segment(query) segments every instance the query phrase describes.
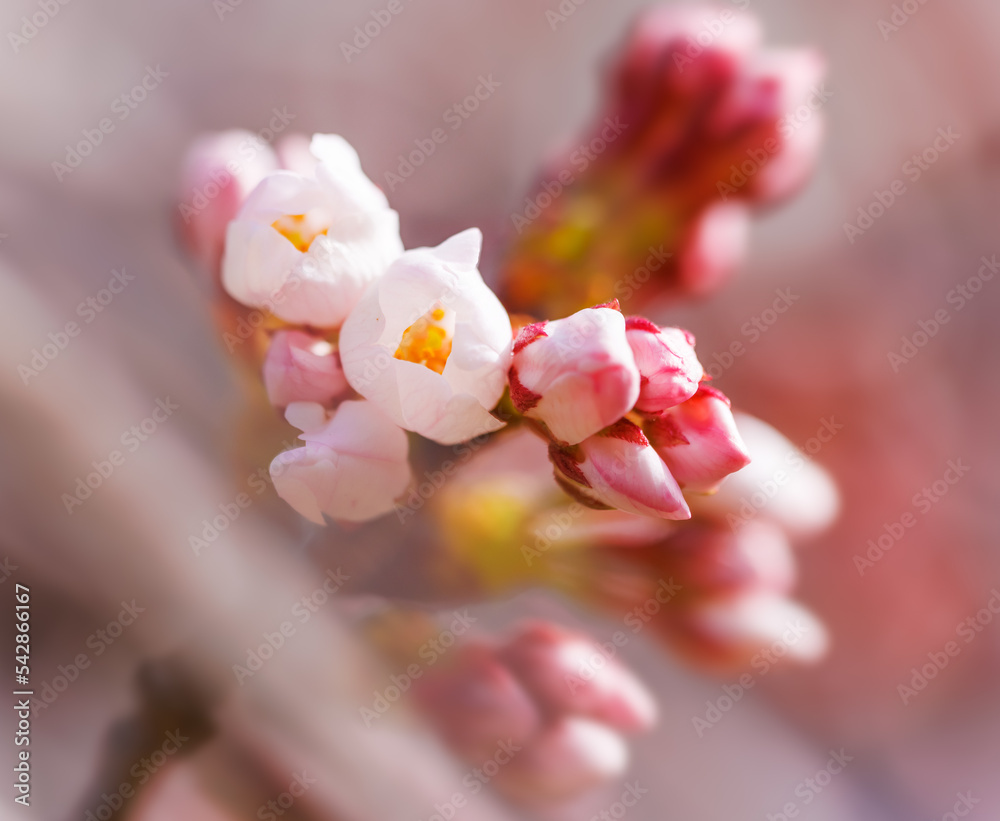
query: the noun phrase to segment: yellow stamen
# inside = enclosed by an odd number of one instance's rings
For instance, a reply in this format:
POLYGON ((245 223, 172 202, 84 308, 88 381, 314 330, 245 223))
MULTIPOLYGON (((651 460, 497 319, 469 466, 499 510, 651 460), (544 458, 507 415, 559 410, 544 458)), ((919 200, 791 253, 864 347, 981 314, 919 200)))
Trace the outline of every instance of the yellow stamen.
POLYGON ((443 372, 452 348, 452 332, 445 326, 446 310, 437 306, 404 331, 400 344, 394 356, 398 359, 422 365, 439 374, 443 372))
POLYGON ((315 220, 310 220, 307 214, 285 215, 272 223, 272 227, 289 240, 300 252, 307 252, 316 237, 327 233, 328 228, 320 228, 315 224, 315 220))

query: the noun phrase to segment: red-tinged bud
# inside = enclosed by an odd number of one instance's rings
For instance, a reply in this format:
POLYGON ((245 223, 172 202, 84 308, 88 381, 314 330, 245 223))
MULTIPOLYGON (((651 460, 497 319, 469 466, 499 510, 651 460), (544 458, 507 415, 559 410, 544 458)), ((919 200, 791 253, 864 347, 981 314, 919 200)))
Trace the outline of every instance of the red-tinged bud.
POLYGON ((460 755, 471 761, 481 762, 494 754, 498 739, 510 739, 514 745, 525 745, 541 728, 541 714, 532 697, 499 658, 493 647, 482 642, 472 641, 454 650, 454 657, 431 669, 414 681, 414 696, 429 720, 433 723, 447 743, 460 755))
POLYGON ((694 351, 694 337, 687 331, 677 328, 661 328, 643 317, 628 317, 626 321, 626 334, 641 377, 639 398, 635 405, 636 409, 645 413, 659 413, 685 401, 695 394, 704 375, 704 371, 694 351))
POLYGON ((704 384, 691 399, 669 410, 646 425, 646 429, 653 447, 667 465, 681 487, 694 492, 712 492, 726 476, 746 466, 751 459, 736 428, 728 400, 722 393, 704 384))
POLYGON ((744 260, 749 239, 750 217, 747 206, 733 202, 714 205, 702 211, 692 223, 679 251, 678 277, 685 290, 693 295, 705 295, 716 290, 727 282, 744 260))
POLYGON ((563 628, 548 622, 534 622, 523 626, 500 651, 500 657, 537 701, 548 716, 577 715, 603 723, 623 732, 646 731, 656 723, 657 706, 650 692, 613 654, 618 649, 611 644, 611 653, 586 635, 563 628))
POLYGON ((793 589, 797 575, 793 551, 787 537, 781 529, 769 523, 755 522, 736 532, 724 527, 690 527, 680 530, 655 549, 657 571, 676 580, 681 587, 683 598, 704 598, 739 592, 770 591, 785 594, 793 589))
POLYGON ((615 305, 584 309, 567 318, 528 326, 517 336, 509 377, 512 401, 520 413, 544 423, 554 440, 571 445, 576 444, 615 422, 631 410, 639 394, 640 376, 626 335, 624 318, 615 305))
POLYGON ((635 514, 670 519, 690 519, 690 512, 676 481, 638 426, 624 418, 600 433, 585 440, 574 449, 554 450, 559 456, 553 460, 562 485, 577 498, 590 500, 594 506, 604 505, 635 514))

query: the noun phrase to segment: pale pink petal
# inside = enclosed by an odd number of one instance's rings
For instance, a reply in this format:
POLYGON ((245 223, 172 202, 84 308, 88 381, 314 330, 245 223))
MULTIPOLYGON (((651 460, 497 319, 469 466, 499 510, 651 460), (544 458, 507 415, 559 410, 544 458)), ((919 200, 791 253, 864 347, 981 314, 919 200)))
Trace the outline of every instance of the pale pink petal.
POLYGON ((629 752, 626 743, 618 733, 602 724, 579 717, 567 717, 546 728, 533 742, 515 753, 492 781, 493 785, 509 798, 520 803, 540 805, 564 801, 621 776, 628 766, 629 752))
MULTIPOLYGON (((327 424, 317 430, 311 429, 301 437, 306 443, 304 447, 281 453, 271 464, 270 472, 278 494, 303 516, 318 524, 324 524, 323 513, 337 521, 365 521, 391 511, 411 480, 406 434, 368 402, 347 401, 342 403, 327 424)), ((301 418, 302 404, 292 406, 296 418, 301 418)))
POLYGON ((303 331, 278 331, 273 337, 263 365, 263 378, 269 399, 275 407, 282 408, 294 402, 314 402, 327 406, 337 397, 345 393, 349 388, 340 366, 337 354, 326 340, 303 331))

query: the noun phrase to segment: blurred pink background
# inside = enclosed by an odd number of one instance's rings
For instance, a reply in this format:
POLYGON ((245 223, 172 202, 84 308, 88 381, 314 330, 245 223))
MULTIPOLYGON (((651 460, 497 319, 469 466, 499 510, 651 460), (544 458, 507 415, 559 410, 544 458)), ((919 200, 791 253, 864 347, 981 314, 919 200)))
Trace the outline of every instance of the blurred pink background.
MULTIPOLYGON (((0 380, 0 543, 34 596, 35 675, 47 679, 131 598, 148 604, 149 614, 33 726, 38 818, 81 817, 112 724, 128 712, 135 665, 185 645, 206 658, 261 631, 309 580, 303 565, 280 560, 303 556, 302 532, 258 509, 236 524, 203 561, 192 562, 185 536, 213 507, 231 496, 227 445, 242 390, 212 323, 207 292, 175 245, 172 229, 179 163, 190 141, 204 130, 266 127, 276 108, 291 115, 293 130, 339 132, 352 141, 375 182, 487 74, 500 83, 496 92, 388 199, 401 214, 406 245, 432 244, 472 224, 487 234, 486 276, 545 153, 585 123, 598 98, 599 66, 643 3, 586 1, 552 31, 543 2, 413 2, 350 63, 339 47, 377 6, 364 2, 264 4, 247 0, 221 18, 210 2, 89 4, 66 4, 28 44, 0 48, 5 129, 0 165, 0 322, 4 363, 0 380), (59 494, 165 395, 183 408, 85 509, 67 518, 59 494), (67 350, 25 386, 17 368, 122 266, 137 277, 67 350), (149 65, 168 75, 62 183, 50 167, 146 73, 149 65)), ((840 482, 844 509, 838 525, 803 549, 801 598, 826 620, 834 640, 831 655, 815 670, 770 672, 702 739, 691 725, 728 683, 689 672, 643 636, 624 651, 662 703, 659 729, 635 743, 629 780, 650 788, 628 818, 766 818, 793 801, 802 819, 940 819, 969 791, 977 800, 971 818, 999 814, 1000 624, 989 624, 906 706, 897 689, 1000 589, 996 472, 1000 283, 989 282, 959 310, 947 296, 996 252, 1000 173, 1000 101, 992 91, 1000 64, 994 41, 1000 9, 987 2, 927 3, 886 39, 877 24, 892 15, 892 4, 820 1, 805 6, 750 0, 771 45, 816 46, 828 60, 827 138, 818 172, 800 196, 754 224, 749 262, 735 284, 713 299, 668 315, 695 332, 706 365, 738 339, 747 349, 716 381, 739 407, 770 421, 801 447, 831 416, 844 428, 814 455, 840 482), (853 559, 907 511, 918 523, 862 576, 853 559), (907 191, 853 244, 843 228, 899 177, 907 191), (894 369, 888 357, 942 307, 950 318, 912 360, 894 369), (842 749, 854 759, 806 805, 795 789, 842 749), (932 144, 940 127, 960 136, 915 182, 903 164, 932 144), (800 297, 759 339, 742 329, 770 305, 779 287, 800 297), (918 507, 912 497, 942 478, 951 459, 971 467, 938 503, 918 507)), ((297 712, 296 699, 357 692, 363 662, 348 664, 354 643, 331 612, 283 678, 228 709, 231 745, 246 728, 301 740, 329 775, 330 794, 354 793, 353 817, 424 818, 438 793, 413 768, 446 780, 448 759, 407 736, 372 739, 340 715, 297 712), (255 705, 279 703, 267 727, 247 719, 255 705), (318 738, 322 722, 344 729, 336 743, 318 738), (316 647, 339 648, 318 663, 316 647)), ((566 603, 539 594, 477 606, 484 626, 527 613, 565 619, 566 603)), ((552 818, 588 818, 622 794, 617 784, 552 818)), ((1 30, 17 32, 38 4, 19 0, 4 7, 1 30)), ((616 625, 576 611, 572 618, 606 638, 616 625)), ((517 817, 516 811, 485 802, 467 817, 517 817)))

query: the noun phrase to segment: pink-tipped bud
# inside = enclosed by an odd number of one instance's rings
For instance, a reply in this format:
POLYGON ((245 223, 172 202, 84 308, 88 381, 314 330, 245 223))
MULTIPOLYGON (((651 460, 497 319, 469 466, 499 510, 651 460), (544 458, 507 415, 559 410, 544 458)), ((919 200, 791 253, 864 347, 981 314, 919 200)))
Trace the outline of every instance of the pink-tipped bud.
POLYGON ((766 659, 771 666, 782 659, 803 664, 816 662, 827 652, 828 636, 823 624, 808 610, 778 593, 757 591, 694 603, 688 611, 666 626, 667 633, 683 652, 702 664, 718 669, 732 669, 746 666, 755 658, 766 659))
POLYGON ((754 522, 737 531, 721 526, 684 528, 657 548, 661 556, 659 566, 676 579, 686 593, 701 598, 741 592, 770 591, 784 594, 791 591, 796 581, 796 566, 793 551, 787 537, 781 529, 769 523, 754 522))
POLYGON ((693 222, 682 244, 679 255, 679 279, 685 290, 694 295, 703 295, 713 292, 726 283, 743 263, 749 242, 750 216, 746 206, 736 202, 708 206, 693 222))
POLYGON ((648 690, 634 674, 584 634, 568 630, 548 622, 535 622, 525 625, 500 651, 500 656, 549 716, 572 714, 592 719, 624 732, 648 731, 655 723, 657 718, 656 703, 648 690))
POLYGON ((178 234, 185 250, 207 271, 215 275, 219 272, 228 224, 236 215, 249 194, 266 175, 278 169, 278 160, 273 150, 252 133, 244 130, 232 130, 201 136, 191 145, 183 160, 180 175, 178 234))
POLYGON ((602 432, 585 440, 575 448, 550 447, 550 456, 555 466, 557 480, 566 491, 583 503, 593 507, 607 506, 635 514, 670 519, 690 519, 690 511, 677 483, 667 466, 652 447, 639 427, 630 421, 622 419, 602 432))
POLYGON ((513 754, 509 763, 501 767, 492 784, 512 801, 528 805, 543 805, 567 800, 622 775, 627 768, 629 755, 625 741, 617 732, 601 724, 580 717, 566 717, 547 727, 527 746, 513 754))
POLYGON ((638 398, 640 378, 626 334, 624 318, 616 303, 584 309, 567 318, 528 326, 522 329, 514 343, 512 364, 509 372, 512 400, 519 411, 530 418, 543 422, 556 440, 572 445, 581 441, 615 422, 631 410, 638 398))
POLYGON ((646 427, 652 446, 667 465, 681 487, 696 492, 712 492, 725 477, 749 464, 750 458, 735 425, 728 399, 718 391, 703 385, 693 397, 651 421, 646 427))
POLYGON ((263 378, 269 399, 276 408, 284 408, 295 402, 314 402, 329 407, 333 400, 349 391, 349 387, 340 365, 339 357, 327 340, 304 332, 292 330, 277 332, 272 339, 263 367, 263 378))
POLYGON ((414 697, 445 740, 458 754, 469 760, 481 762, 494 753, 498 739, 510 739, 514 745, 526 745, 542 726, 540 713, 531 696, 497 656, 493 648, 482 643, 471 642, 453 651, 455 656, 443 664, 430 670, 414 682, 414 697))
POLYGON ((753 184, 754 193, 763 202, 771 202, 786 198, 797 191, 811 176, 820 152, 825 126, 822 108, 832 94, 822 83, 825 67, 823 59, 813 50, 790 50, 768 53, 759 60, 759 70, 764 77, 771 77, 780 90, 778 106, 781 114, 791 125, 778 129, 777 140, 779 145, 772 158, 764 167, 753 184))
POLYGON ((641 377, 639 398, 635 406, 637 410, 647 413, 659 413, 685 401, 695 394, 704 375, 704 371, 694 351, 695 338, 687 331, 677 328, 661 328, 647 319, 633 316, 626 319, 626 334, 641 377))

